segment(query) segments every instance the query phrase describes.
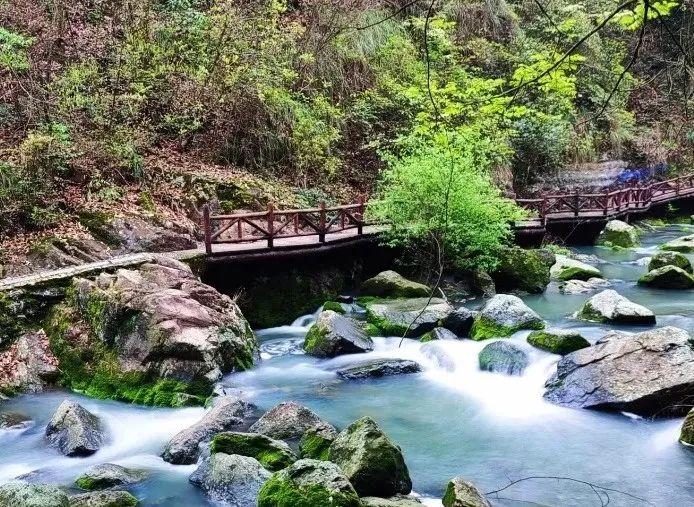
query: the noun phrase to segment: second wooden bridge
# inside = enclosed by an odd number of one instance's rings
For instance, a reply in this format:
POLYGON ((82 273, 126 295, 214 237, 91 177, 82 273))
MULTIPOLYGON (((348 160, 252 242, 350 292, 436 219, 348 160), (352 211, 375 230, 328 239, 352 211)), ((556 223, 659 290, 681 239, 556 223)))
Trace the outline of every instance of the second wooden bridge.
MULTIPOLYGON (((325 243, 328 234, 354 238, 362 235, 366 225, 365 212, 367 205, 363 199, 359 203, 330 207, 320 204, 317 208, 284 210, 276 210, 271 203, 266 211, 231 214, 213 215, 207 205, 203 209, 203 222, 206 254, 214 254, 213 245, 228 245, 221 250, 229 252, 229 245, 259 242, 267 242, 267 248, 272 249, 275 245, 276 240, 298 244, 309 242, 325 243)), ((654 206, 664 204, 694 195, 694 173, 664 181, 655 182, 645 186, 633 186, 605 193, 590 193, 554 194, 534 199, 516 199, 517 204, 532 213, 529 218, 512 225, 517 230, 544 230, 550 223, 570 223, 580 221, 611 219, 637 212, 645 212, 654 206)))

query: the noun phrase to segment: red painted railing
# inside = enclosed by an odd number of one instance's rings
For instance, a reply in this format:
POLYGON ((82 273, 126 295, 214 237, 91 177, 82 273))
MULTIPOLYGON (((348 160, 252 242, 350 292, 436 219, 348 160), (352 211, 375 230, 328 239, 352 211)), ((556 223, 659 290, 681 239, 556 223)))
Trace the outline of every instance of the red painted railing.
POLYGON ((634 210, 646 209, 655 204, 660 204, 681 197, 694 194, 694 173, 661 182, 656 182, 646 186, 636 186, 598 194, 567 194, 549 195, 536 199, 516 199, 518 205, 536 214, 543 224, 548 220, 574 217, 611 216, 634 210))
POLYGON ((361 198, 358 203, 332 207, 326 207, 323 202, 317 208, 289 210, 276 210, 271 203, 266 211, 223 215, 211 215, 209 206, 205 205, 203 209, 203 221, 206 251, 212 253, 212 244, 241 243, 262 240, 267 241, 268 248, 273 248, 275 239, 317 236, 320 243, 325 242, 325 235, 355 228, 357 235, 363 234, 365 202, 361 198))
MULTIPOLYGON (((327 208, 323 202, 318 208, 290 210, 276 210, 271 203, 266 211, 221 215, 212 215, 209 206, 205 205, 203 209, 203 222, 206 252, 212 253, 212 244, 241 243, 261 240, 266 241, 268 248, 273 248, 275 239, 317 236, 320 243, 325 243, 325 235, 355 228, 358 235, 363 234, 365 201, 361 198, 358 203, 327 208)), ((593 218, 598 217, 609 217, 636 210, 644 210, 655 204, 660 204, 682 197, 694 194, 694 173, 662 182, 656 182, 646 186, 637 186, 599 194, 566 194, 548 195, 538 199, 516 199, 517 204, 535 214, 543 226, 549 220, 577 217, 593 218)))

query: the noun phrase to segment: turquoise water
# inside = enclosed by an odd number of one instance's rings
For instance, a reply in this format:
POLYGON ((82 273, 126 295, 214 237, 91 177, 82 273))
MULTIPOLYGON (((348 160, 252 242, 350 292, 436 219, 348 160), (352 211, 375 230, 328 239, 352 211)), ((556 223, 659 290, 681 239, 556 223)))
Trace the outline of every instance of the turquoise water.
MULTIPOLYGON (((625 414, 608 414, 553 406, 542 399, 544 383, 559 357, 530 348, 525 342, 525 331, 509 339, 530 353, 531 364, 521 378, 478 371, 476 354, 485 345, 468 340, 442 341, 423 346, 418 341, 383 337, 377 338, 373 353, 322 360, 305 356, 300 349, 304 334, 315 316, 307 316, 286 327, 260 331, 263 362, 250 371, 225 377, 224 388, 240 392, 264 409, 289 398, 305 404, 340 428, 360 416, 371 415, 402 447, 411 473, 415 492, 429 504, 437 505, 448 480, 458 474, 475 482, 484 492, 497 489, 514 480, 530 476, 564 476, 627 492, 647 500, 643 502, 616 492, 609 492, 611 506, 647 505, 672 506, 694 505, 694 451, 676 442, 682 419, 648 420, 625 414), (338 367, 371 357, 396 357, 417 360, 424 368, 419 374, 361 382, 341 381, 334 372, 338 367)), ((195 466, 173 466, 157 457, 168 438, 200 417, 203 409, 154 409, 82 398, 62 391, 16 398, 0 405, 0 410, 17 410, 34 418, 34 426, 24 431, 0 431, 0 482, 36 470, 41 481, 68 484, 83 470, 94 464, 109 461, 151 469, 151 479, 133 491, 145 505, 206 505, 205 499, 186 481, 195 466), (65 397, 74 398, 105 420, 111 437, 106 447, 87 459, 65 458, 43 445, 43 429, 53 411, 65 397)), ((598 248, 576 249, 582 253, 597 255, 604 262, 599 266, 621 294, 654 310, 660 325, 676 325, 694 334, 694 291, 672 292, 640 288, 634 282, 646 269, 637 260, 652 254, 658 244, 694 231, 692 227, 668 226, 648 233, 638 249, 616 252, 598 248)), ((601 505, 595 492, 583 484, 553 480, 528 480, 491 497, 493 505, 601 505)), ((589 340, 598 340, 610 328, 574 321, 571 317, 588 295, 562 295, 552 284, 544 294, 523 299, 553 325, 580 329, 589 340)))

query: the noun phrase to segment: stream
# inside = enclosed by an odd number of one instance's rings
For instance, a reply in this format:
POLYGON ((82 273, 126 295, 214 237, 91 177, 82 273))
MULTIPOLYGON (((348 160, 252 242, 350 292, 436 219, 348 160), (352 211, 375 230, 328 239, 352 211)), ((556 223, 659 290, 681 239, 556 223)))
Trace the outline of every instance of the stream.
MULTIPOLYGON (((482 372, 478 367, 477 353, 491 341, 451 340, 433 342, 425 350, 417 340, 377 337, 374 352, 325 360, 304 355, 301 348, 303 337, 316 315, 307 315, 286 326, 258 331, 263 361, 250 371, 226 376, 221 383, 226 391, 238 392, 265 411, 281 401, 294 400, 307 406, 339 428, 364 415, 372 416, 403 450, 412 478, 414 491, 427 505, 438 505, 448 480, 460 474, 486 492, 498 489, 517 479, 534 476, 560 476, 589 482, 642 497, 646 502, 609 490, 610 506, 656 505, 661 506, 694 505, 694 451, 677 442, 682 419, 648 420, 628 414, 613 414, 563 408, 543 401, 544 382, 551 374, 559 357, 531 347, 525 341, 528 331, 518 332, 508 339, 529 353, 530 364, 521 377, 482 372), (422 373, 365 381, 342 381, 335 375, 335 369, 358 361, 379 357, 412 359, 422 365, 422 373)), ((130 490, 146 506, 179 506, 210 504, 187 480, 196 466, 170 465, 158 457, 165 443, 177 432, 198 420, 204 412, 203 408, 160 409, 86 398, 72 393, 53 391, 41 394, 20 396, 0 403, 0 412, 21 412, 34 421, 22 429, 0 429, 0 483, 24 474, 41 482, 70 485, 79 474, 95 464, 107 462, 150 469, 150 479, 130 490), (89 458, 66 458, 44 444, 43 431, 53 412, 64 398, 74 399, 106 422, 108 443, 89 458)), ((594 247, 573 248, 578 253, 595 255, 602 260, 598 266, 620 294, 655 311, 659 326, 672 325, 685 329, 694 337, 694 291, 667 291, 638 287, 634 281, 647 270, 639 260, 652 254, 661 243, 694 232, 692 225, 667 225, 646 233, 639 248, 617 251, 594 247)), ((537 479, 522 481, 489 498, 495 506, 602 505, 608 500, 584 484, 567 480, 537 479)), ((633 330, 626 327, 606 326, 573 320, 571 316, 590 295, 561 295, 554 283, 541 295, 522 296, 551 326, 576 329, 593 343, 611 329, 633 330)), ((478 307, 482 301, 470 301, 468 307, 478 307)))

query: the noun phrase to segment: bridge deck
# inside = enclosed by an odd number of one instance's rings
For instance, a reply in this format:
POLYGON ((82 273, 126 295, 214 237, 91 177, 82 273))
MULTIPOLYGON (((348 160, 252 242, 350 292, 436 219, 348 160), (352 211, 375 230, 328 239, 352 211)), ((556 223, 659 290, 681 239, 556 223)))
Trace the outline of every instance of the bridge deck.
MULTIPOLYGON (((157 254, 143 253, 127 254, 113 257, 106 260, 88 263, 57 269, 42 271, 28 275, 0 279, 0 291, 4 291, 48 284, 77 276, 89 276, 104 271, 113 271, 120 268, 131 267, 153 261, 156 256, 165 256, 180 260, 188 260, 199 257, 208 257, 202 243, 198 248, 157 254)), ((357 235, 356 229, 350 229, 326 235, 324 243, 319 242, 317 236, 307 236, 276 239, 272 250, 289 251, 318 248, 325 245, 332 245, 356 239, 373 237, 383 230, 383 226, 365 226, 362 235, 357 235)), ((257 240, 244 243, 222 244, 215 245, 214 257, 233 257, 237 255, 245 255, 269 252, 266 240, 257 240)))

